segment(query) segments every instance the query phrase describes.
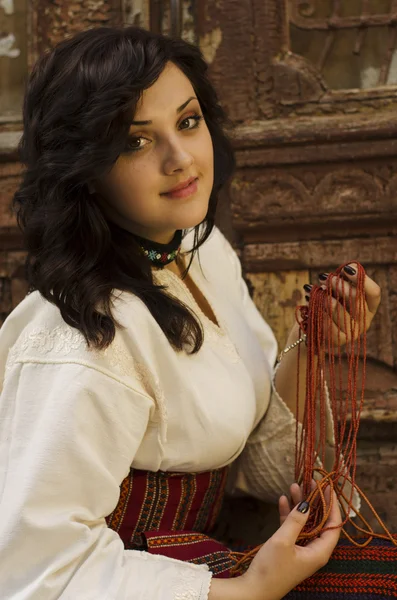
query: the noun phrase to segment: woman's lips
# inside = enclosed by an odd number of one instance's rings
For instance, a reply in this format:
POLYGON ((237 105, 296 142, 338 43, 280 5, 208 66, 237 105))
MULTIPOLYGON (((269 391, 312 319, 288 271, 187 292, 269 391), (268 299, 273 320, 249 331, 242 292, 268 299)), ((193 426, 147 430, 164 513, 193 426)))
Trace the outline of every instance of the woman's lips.
POLYGON ((172 191, 164 194, 162 194, 170 198, 186 198, 192 195, 197 191, 198 185, 198 179, 196 178, 187 186, 183 188, 176 191, 172 191))

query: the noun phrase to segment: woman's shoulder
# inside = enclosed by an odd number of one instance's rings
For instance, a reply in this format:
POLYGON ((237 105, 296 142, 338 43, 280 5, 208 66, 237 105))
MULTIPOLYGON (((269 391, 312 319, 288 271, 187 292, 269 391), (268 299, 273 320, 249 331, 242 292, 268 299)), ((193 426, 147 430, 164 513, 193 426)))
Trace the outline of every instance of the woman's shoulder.
MULTIPOLYGON (((216 271, 221 274, 222 272, 228 275, 233 274, 233 276, 239 275, 241 270, 239 259, 236 252, 226 237, 218 227, 214 226, 208 238, 199 248, 199 259, 205 270, 216 271)), ((183 241, 182 250, 189 250, 193 247, 194 239, 194 229, 186 235, 183 241)))
MULTIPOLYGON (((207 239, 200 248, 200 252, 204 250, 208 251, 212 251, 216 248, 223 253, 233 251, 232 247, 230 243, 222 232, 218 226, 214 225, 212 229, 210 234, 207 239)), ((194 241, 194 229, 190 229, 186 234, 183 239, 182 248, 186 250, 192 248, 194 241)))
MULTIPOLYGON (((122 294, 124 309, 117 308, 116 320, 123 321, 121 328, 116 327, 116 334, 114 340, 106 349, 100 350, 88 345, 82 332, 65 322, 58 307, 43 298, 37 290, 28 295, 11 313, 0 330, 0 382, 2 373, 4 377, 11 371, 16 362, 54 363, 58 365, 66 363, 77 363, 100 371, 130 385, 132 380, 141 379, 144 359, 142 355, 137 357, 138 342, 135 338, 140 337, 141 346, 144 340, 139 334, 140 330, 147 331, 144 308, 139 300, 130 294, 122 294), (126 327, 127 312, 130 318, 126 327)), ((121 299, 117 298, 116 305, 120 305, 121 299)))

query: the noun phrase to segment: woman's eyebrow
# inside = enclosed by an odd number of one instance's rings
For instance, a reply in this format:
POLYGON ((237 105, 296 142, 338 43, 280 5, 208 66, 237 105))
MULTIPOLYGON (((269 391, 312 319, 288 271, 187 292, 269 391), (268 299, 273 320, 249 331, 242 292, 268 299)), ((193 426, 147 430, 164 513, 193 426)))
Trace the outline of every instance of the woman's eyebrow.
MULTIPOLYGON (((176 110, 177 114, 178 114, 184 110, 189 103, 193 100, 197 100, 197 98, 195 97, 191 97, 179 107, 176 110)), ((131 121, 131 125, 138 126, 150 125, 153 122, 150 120, 145 120, 143 121, 131 121)))

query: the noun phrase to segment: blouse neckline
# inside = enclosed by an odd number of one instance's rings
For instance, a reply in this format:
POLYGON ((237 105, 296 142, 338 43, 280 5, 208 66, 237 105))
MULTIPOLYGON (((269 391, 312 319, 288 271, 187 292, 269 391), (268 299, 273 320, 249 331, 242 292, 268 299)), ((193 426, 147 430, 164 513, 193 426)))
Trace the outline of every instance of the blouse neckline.
POLYGON ((217 322, 217 324, 212 321, 203 311, 194 297, 191 291, 183 279, 182 279, 175 273, 168 269, 164 269, 154 272, 155 277, 164 282, 166 279, 172 292, 173 287, 175 292, 179 291, 178 297, 182 296, 188 306, 194 310, 202 323, 208 330, 208 328, 218 335, 223 336, 228 335, 223 321, 220 317, 212 302, 207 290, 203 290, 201 283, 203 282, 198 282, 196 277, 192 274, 193 264, 189 270, 190 278, 205 298, 213 313, 217 322))
POLYGON ((170 277, 181 290, 189 300, 189 305, 194 308, 200 318, 210 327, 216 332, 221 335, 226 335, 227 332, 223 323, 214 307, 207 290, 203 290, 191 273, 192 268, 191 268, 188 275, 207 302, 216 320, 217 324, 204 313, 185 281, 172 271, 166 270, 170 277))
MULTIPOLYGON (((211 308, 219 326, 206 316, 199 306, 190 290, 183 280, 173 272, 167 269, 154 272, 155 278, 162 284, 168 285, 171 292, 191 309, 197 316, 204 329, 204 339, 212 346, 217 347, 221 346, 223 350, 233 363, 239 363, 241 359, 235 345, 231 339, 225 324, 224 320, 220 318, 219 314, 212 304, 211 298, 206 289, 203 290, 202 281, 198 281, 196 277, 190 276, 197 287, 202 293, 211 308)), ((190 273, 193 267, 193 263, 189 272, 190 273)))

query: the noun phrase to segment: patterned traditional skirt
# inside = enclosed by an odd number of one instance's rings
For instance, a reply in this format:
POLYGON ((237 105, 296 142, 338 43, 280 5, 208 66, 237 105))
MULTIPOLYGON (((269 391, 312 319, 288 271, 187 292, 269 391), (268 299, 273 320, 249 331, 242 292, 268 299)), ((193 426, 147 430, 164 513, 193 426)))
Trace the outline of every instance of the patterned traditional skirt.
MULTIPOLYGON (((206 564, 216 577, 232 577, 238 560, 233 551, 220 542, 210 537, 221 508, 228 470, 228 468, 195 474, 189 473, 153 472, 131 469, 129 476, 122 482, 119 501, 114 511, 107 519, 108 526, 118 533, 126 549, 142 550, 197 564, 206 564)), ((284 600, 387 600, 397 597, 397 548, 389 542, 375 540, 366 548, 358 548, 341 539, 328 564, 289 593, 284 600)))

